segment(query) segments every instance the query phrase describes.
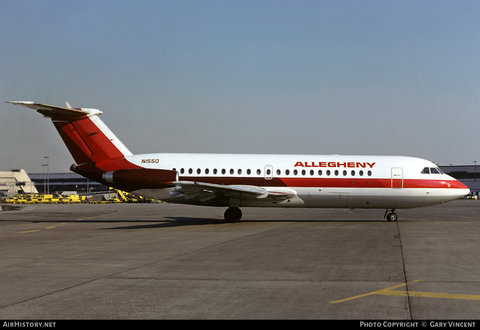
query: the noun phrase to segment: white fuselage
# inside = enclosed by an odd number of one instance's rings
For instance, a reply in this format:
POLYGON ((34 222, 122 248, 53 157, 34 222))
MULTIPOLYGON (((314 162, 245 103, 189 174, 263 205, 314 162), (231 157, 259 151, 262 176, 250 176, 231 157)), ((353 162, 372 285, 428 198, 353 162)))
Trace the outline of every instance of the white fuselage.
MULTIPOLYGON (((142 168, 175 170, 178 174, 177 181, 194 181, 236 186, 255 186, 277 191, 281 190, 295 192, 291 198, 281 200, 273 198, 243 198, 239 206, 333 208, 410 208, 433 205, 456 199, 469 193, 469 189, 453 178, 440 172, 435 164, 426 160, 412 157, 386 156, 302 155, 214 154, 173 154, 161 153, 133 155, 126 157, 128 161, 142 168), (436 169, 425 173, 425 169, 436 169)), ((189 202, 170 197, 173 188, 143 189, 135 192, 141 195, 173 202, 189 202)))
POLYGON ((86 177, 119 189, 125 189, 139 195, 171 202, 212 206, 226 206, 225 219, 230 222, 238 221, 241 217, 240 206, 276 207, 341 208, 380 208, 392 211, 385 217, 390 221, 396 221, 395 209, 434 205, 459 198, 469 193, 469 189, 457 180, 445 174, 432 162, 419 158, 396 156, 293 155, 219 154, 176 154, 158 153, 134 155, 99 118, 101 111, 88 108, 66 108, 27 101, 10 101, 9 103, 33 109, 50 118, 77 164, 72 165, 71 170, 86 177))

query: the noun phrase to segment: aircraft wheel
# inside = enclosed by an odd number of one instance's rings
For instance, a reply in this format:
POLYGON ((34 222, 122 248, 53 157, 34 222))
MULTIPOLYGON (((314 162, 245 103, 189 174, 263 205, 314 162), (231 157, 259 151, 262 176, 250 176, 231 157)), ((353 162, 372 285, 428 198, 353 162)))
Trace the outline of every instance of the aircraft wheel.
POLYGON ((227 222, 232 223, 238 222, 242 217, 242 212, 239 208, 233 207, 231 207, 226 210, 224 214, 224 217, 227 222))
POLYGON ((398 215, 397 217, 396 213, 389 213, 386 218, 387 218, 387 221, 392 222, 394 222, 398 220, 398 215))

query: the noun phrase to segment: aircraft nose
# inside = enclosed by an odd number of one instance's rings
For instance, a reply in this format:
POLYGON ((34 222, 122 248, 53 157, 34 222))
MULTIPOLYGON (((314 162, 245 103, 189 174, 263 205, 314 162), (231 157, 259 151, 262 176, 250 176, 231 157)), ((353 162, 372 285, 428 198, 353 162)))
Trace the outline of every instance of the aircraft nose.
POLYGON ((470 189, 464 184, 461 182, 457 180, 455 180, 455 189, 458 189, 458 193, 459 197, 462 197, 469 194, 470 193, 470 189))

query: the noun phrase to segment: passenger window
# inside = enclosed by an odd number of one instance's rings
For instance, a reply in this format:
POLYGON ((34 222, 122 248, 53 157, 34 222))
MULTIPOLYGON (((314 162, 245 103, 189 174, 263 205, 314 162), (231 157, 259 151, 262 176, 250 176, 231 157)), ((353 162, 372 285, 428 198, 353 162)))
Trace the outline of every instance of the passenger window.
POLYGON ((184 174, 185 171, 184 168, 181 168, 180 173, 183 174, 184 174))
POLYGON ((296 170, 294 170, 293 174, 296 175, 298 174, 298 171, 296 170))
POLYGON ((217 173, 217 171, 216 167, 213 171, 213 172, 216 176, 217 173))
POLYGON ((343 172, 343 176, 346 176, 347 175, 347 171, 345 169, 343 172))
POLYGON ((364 173, 363 170, 360 170, 359 173, 360 176, 363 176, 364 173))
POLYGON ((201 174, 201 169, 198 168, 197 170, 197 174, 201 174))
POLYGON ((338 176, 339 172, 338 170, 335 170, 334 174, 335 172, 335 176, 338 176))
POLYGON ((287 169, 285 172, 286 175, 289 175, 290 173, 291 172, 287 169))
POLYGON ((305 175, 306 173, 306 171, 304 170, 302 170, 302 175, 305 175))
POLYGON ((321 176, 323 172, 321 171, 323 170, 319 170, 318 173, 319 176, 321 176))
POLYGON ((351 172, 351 176, 355 176, 355 172, 353 169, 351 172))
POLYGON ((372 174, 371 170, 370 172, 369 170, 367 174, 369 175, 367 176, 369 176, 373 175, 372 174))
POLYGON ((239 168, 237 172, 239 176, 240 175, 242 174, 242 170, 240 169, 239 168))
POLYGON ((314 171, 312 170, 310 170, 310 175, 313 176, 314 175, 314 171))
POLYGON ((233 175, 234 174, 234 170, 232 169, 230 169, 230 174, 233 175))
POLYGON ((189 174, 192 174, 193 172, 193 170, 191 168, 188 170, 189 174))
POLYGON ((260 169, 256 169, 258 170, 256 171, 257 175, 261 175, 261 170, 260 169))
POLYGON ((247 169, 247 174, 250 175, 251 174, 251 170, 249 169, 247 169))
POLYGON ((277 169, 276 173, 278 177, 279 176, 281 175, 281 170, 277 169))
POLYGON ((331 172, 330 170, 327 170, 326 174, 328 175, 326 176, 330 176, 331 172))
POLYGON ((205 174, 209 174, 209 169, 207 169, 209 168, 205 169, 205 174))
POLYGON ((223 175, 227 172, 226 171, 225 169, 222 169, 221 172, 223 175))

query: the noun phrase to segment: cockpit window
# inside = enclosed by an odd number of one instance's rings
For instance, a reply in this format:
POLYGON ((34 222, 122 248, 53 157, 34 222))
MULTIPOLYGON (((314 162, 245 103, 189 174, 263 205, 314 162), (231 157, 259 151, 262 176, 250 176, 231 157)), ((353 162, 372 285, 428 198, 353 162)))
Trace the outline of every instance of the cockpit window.
POLYGON ((426 167, 420 172, 423 174, 444 174, 444 173, 440 168, 436 167, 432 167, 430 168, 426 167))
POLYGON ((433 174, 444 174, 444 173, 440 168, 436 167, 437 168, 430 168, 430 172, 433 174))

